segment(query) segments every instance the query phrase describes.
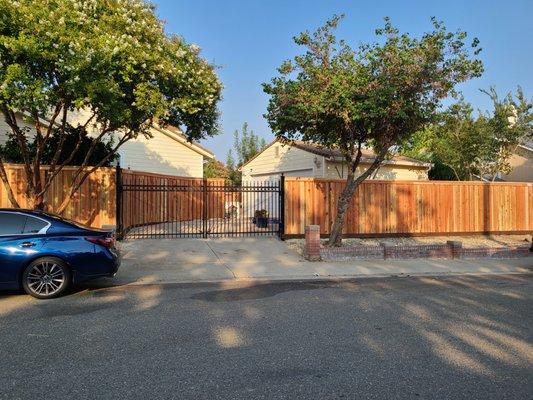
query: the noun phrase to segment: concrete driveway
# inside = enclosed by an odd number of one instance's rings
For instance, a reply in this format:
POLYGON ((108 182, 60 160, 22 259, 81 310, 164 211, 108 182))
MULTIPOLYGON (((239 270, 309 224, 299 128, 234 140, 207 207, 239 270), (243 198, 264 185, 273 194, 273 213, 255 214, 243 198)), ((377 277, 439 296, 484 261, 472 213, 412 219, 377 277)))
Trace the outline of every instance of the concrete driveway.
POLYGON ((264 280, 313 279, 373 276, 410 275, 434 275, 457 274, 526 273, 531 272, 533 265, 533 257, 510 260, 416 260, 371 260, 352 262, 308 262, 283 242, 273 237, 257 237, 253 238, 189 239, 147 239, 126 241, 120 244, 123 257, 122 266, 112 284, 129 284, 203 282, 241 279, 264 280))
POLYGON ((123 264, 117 277, 120 282, 129 283, 133 282, 140 283, 207 281, 215 281, 227 279, 285 277, 300 275, 302 271, 302 264, 310 264, 290 249, 284 243, 276 238, 262 237, 252 238, 190 239, 147 239, 126 241, 121 244, 121 250, 123 257, 123 264))

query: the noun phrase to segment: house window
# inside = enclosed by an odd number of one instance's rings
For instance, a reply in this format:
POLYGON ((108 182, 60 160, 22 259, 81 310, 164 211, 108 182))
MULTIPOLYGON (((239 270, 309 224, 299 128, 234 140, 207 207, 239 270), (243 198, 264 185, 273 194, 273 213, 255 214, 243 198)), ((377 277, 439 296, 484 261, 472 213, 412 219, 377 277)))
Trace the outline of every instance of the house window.
POLYGON ((279 158, 280 154, 280 151, 279 146, 275 146, 274 149, 274 154, 275 158, 279 158))

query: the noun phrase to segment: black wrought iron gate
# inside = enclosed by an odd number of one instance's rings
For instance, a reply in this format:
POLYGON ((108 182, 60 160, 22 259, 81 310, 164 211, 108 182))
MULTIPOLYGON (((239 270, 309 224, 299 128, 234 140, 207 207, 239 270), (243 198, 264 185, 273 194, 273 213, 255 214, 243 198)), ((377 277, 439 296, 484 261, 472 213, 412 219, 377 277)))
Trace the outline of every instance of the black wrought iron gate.
POLYGON ((284 177, 277 181, 249 182, 240 186, 230 185, 221 180, 211 179, 163 178, 155 176, 128 175, 117 168, 117 233, 120 238, 166 238, 228 236, 256 236, 277 235, 283 237, 284 192, 284 177))

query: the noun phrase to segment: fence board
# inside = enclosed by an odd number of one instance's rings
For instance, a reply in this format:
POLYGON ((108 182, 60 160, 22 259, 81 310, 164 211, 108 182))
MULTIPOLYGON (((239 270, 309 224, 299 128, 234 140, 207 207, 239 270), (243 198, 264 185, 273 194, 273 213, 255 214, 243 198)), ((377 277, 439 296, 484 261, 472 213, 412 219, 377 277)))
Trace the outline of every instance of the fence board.
MULTIPOLYGON (((93 227, 100 227, 104 225, 115 225, 115 201, 116 196, 115 177, 115 170, 111 168, 101 168, 91 174, 74 197, 63 215, 68 218, 93 227)), ((48 211, 54 212, 62 202, 68 190, 77 167, 65 167, 55 178, 45 197, 45 201, 48 205, 48 211)), ((6 164, 6 171, 14 191, 15 197, 22 208, 28 208, 28 203, 24 194, 26 186, 26 178, 22 165, 6 164)), ((0 208, 8 208, 12 207, 7 195, 4 185, 0 183, 0 208)), ((42 173, 43 179, 48 172, 48 166, 42 166, 42 173)))
MULTIPOLYGON (((202 178, 188 178, 156 174, 138 171, 123 170, 123 184, 179 185, 192 186, 197 190, 186 192, 124 192, 123 210, 124 222, 125 227, 134 226, 147 221, 154 222, 162 222, 170 216, 175 221, 200 219, 202 215, 202 178)), ((93 227, 100 227, 104 225, 116 225, 116 172, 114 168, 101 168, 93 172, 80 188, 63 214, 65 217, 93 227)), ((62 202, 68 190, 77 167, 65 167, 55 178, 45 198, 48 207, 47 211, 54 212, 62 202)), ((6 171, 17 200, 22 208, 28 208, 28 203, 24 195, 26 178, 22 165, 6 164, 6 171)), ((240 193, 225 194, 221 192, 211 194, 208 200, 208 218, 221 218, 224 214, 225 201, 240 201, 240 193)), ((2 184, 0 184, 0 208, 8 208, 12 207, 7 196, 7 192, 2 184)), ((208 185, 223 185, 225 180, 219 179, 208 179, 208 185)), ((42 166, 43 178, 48 170, 48 166, 42 166)))
MULTIPOLYGON (((409 234, 416 235, 475 233, 533 232, 533 183, 498 183, 431 181, 366 181, 357 190, 349 206, 344 233, 348 235, 360 236, 409 234)), ((175 221, 201 219, 203 210, 202 178, 179 177, 127 170, 123 170, 123 184, 181 185, 193 187, 192 191, 160 192, 125 192, 123 205, 124 227, 134 226, 146 221, 159 222, 170 217, 175 221)), ((336 212, 337 200, 344 186, 344 181, 320 179, 286 177, 285 182, 285 234, 290 235, 302 235, 306 224, 320 224, 322 234, 329 234, 336 212)), ((63 216, 94 227, 116 224, 116 199, 115 170, 111 168, 100 168, 87 179, 66 210, 63 216)), ((45 199, 52 213, 60 205, 70 185, 76 167, 66 167, 56 177, 45 199)), ((210 192, 207 211, 209 218, 221 218, 224 214, 226 202, 240 201, 240 193, 210 192)), ((22 166, 9 164, 5 168, 21 208, 29 206, 24 196, 25 176, 22 166)), ((0 183, 0 207, 11 208, 4 186, 0 183)), ((224 185, 223 179, 208 179, 208 185, 224 185)), ((43 177, 47 172, 47 167, 43 166, 43 177)))
MULTIPOLYGON (((528 232, 533 231, 533 183, 501 183, 434 181, 373 181, 365 181, 357 190, 349 206, 344 230, 345 234, 355 236, 397 235, 402 234, 415 235, 528 232)), ((285 235, 303 235, 306 223, 320 224, 322 234, 329 234, 336 211, 338 197, 344 186, 344 181, 322 179, 286 177, 285 182, 285 235)))

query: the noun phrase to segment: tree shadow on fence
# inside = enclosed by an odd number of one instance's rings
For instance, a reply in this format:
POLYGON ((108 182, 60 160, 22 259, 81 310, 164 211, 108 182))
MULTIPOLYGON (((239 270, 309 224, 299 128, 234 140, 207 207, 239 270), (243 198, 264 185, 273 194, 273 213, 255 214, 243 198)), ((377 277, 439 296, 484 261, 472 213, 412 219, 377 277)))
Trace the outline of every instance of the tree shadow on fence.
MULTIPOLYGON (((115 172, 113 168, 99 168, 88 177, 74 196, 62 215, 65 217, 90 226, 97 227, 104 225, 114 225, 116 217, 116 199, 115 172)), ((78 167, 65 167, 54 179, 44 198, 48 212, 56 212, 68 193, 74 176, 78 167)), ((11 185, 21 208, 28 208, 29 200, 25 197, 26 185, 26 178, 21 165, 11 165, 7 167, 11 185)), ((5 193, 5 188, 1 184, 0 191, 0 207, 12 207, 5 193)), ((42 166, 42 174, 43 182, 48 172, 48 166, 42 166)))

